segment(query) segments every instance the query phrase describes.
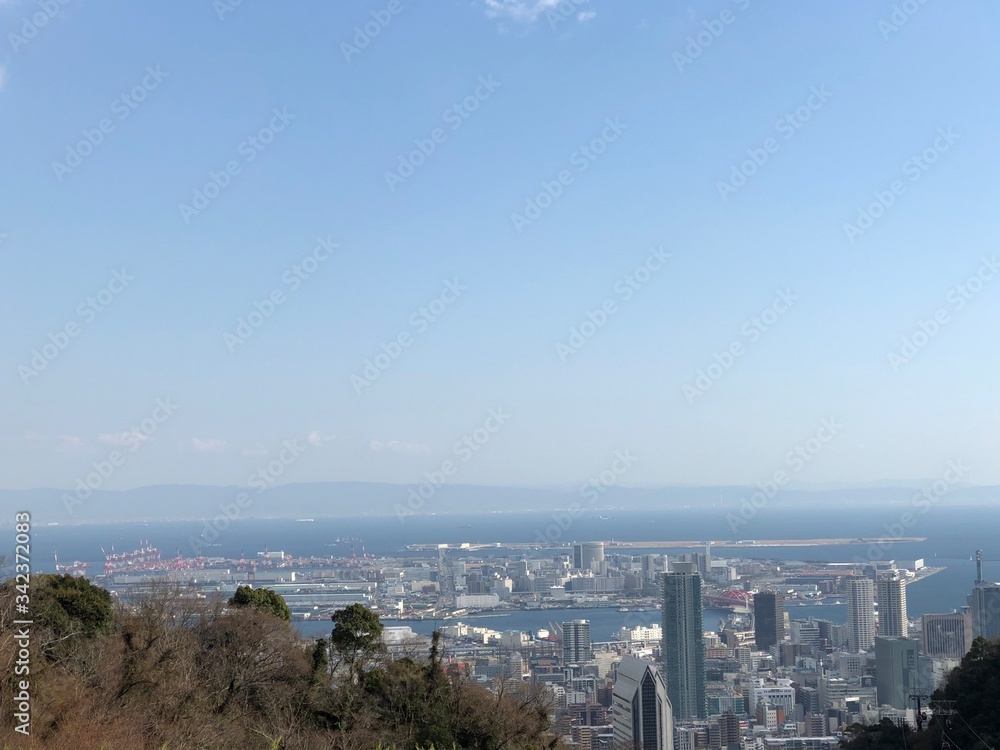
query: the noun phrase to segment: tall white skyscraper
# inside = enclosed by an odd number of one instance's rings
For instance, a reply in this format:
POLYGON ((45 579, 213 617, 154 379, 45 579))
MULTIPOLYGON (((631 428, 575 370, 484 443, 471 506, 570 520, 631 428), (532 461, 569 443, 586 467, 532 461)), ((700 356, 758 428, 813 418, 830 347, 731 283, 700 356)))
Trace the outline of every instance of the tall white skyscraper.
POLYGON ((895 570, 893 574, 880 578, 877 583, 878 615, 878 632, 880 636, 889 637, 908 637, 908 624, 906 590, 906 582, 895 570))
POLYGON ((874 648, 876 629, 874 609, 874 584, 869 578, 856 576, 846 579, 846 587, 848 610, 848 644, 850 649, 855 652, 870 651, 874 648))

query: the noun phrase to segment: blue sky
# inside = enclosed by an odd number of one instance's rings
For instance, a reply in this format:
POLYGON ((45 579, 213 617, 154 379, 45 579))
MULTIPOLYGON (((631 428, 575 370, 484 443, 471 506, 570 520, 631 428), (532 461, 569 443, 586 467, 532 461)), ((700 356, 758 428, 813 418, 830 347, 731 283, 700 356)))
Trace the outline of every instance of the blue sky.
POLYGON ((623 449, 636 458, 619 481, 635 485, 757 483, 790 466, 787 455, 813 438, 806 463, 790 472, 797 483, 941 477, 949 460, 964 460, 970 483, 1000 483, 996 457, 1000 407, 996 255, 1000 131, 994 90, 1000 8, 985 2, 697 3, 513 0, 451 2, 151 3, 106 6, 88 0, 42 3, 14 0, 0 4, 0 125, 4 134, 0 259, 3 488, 70 487, 120 451, 105 490, 159 483, 241 484, 293 439, 305 448, 279 481, 361 480, 411 483, 453 460, 452 482, 530 485, 576 484, 607 469, 623 449), (498 427, 491 408, 510 416, 498 427))

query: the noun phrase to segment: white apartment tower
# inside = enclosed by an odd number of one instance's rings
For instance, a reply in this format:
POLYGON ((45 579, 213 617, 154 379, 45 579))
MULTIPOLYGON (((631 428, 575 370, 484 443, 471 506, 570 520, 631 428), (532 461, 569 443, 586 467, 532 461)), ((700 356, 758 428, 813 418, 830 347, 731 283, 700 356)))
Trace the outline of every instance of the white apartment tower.
POLYGON ((908 623, 906 589, 906 582, 899 574, 897 570, 891 574, 879 579, 877 583, 878 615, 878 631, 880 636, 887 637, 908 637, 908 623))
POLYGON ((874 608, 874 585, 870 578, 855 576, 847 579, 846 584, 848 611, 848 645, 853 652, 871 651, 874 647, 876 628, 874 608))

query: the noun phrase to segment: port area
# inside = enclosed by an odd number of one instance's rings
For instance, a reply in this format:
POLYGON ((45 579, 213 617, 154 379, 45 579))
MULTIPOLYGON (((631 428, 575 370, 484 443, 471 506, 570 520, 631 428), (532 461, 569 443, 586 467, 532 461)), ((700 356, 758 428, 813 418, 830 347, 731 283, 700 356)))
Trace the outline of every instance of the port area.
MULTIPOLYGON (((236 558, 209 556, 185 557, 178 551, 175 557, 164 556, 157 547, 144 540, 132 551, 101 550, 104 557, 103 573, 94 577, 95 581, 123 601, 127 602, 165 587, 178 587, 187 597, 229 599, 239 586, 266 587, 282 595, 296 621, 327 617, 333 612, 356 602, 371 606, 378 603, 380 588, 384 588, 385 578, 380 574, 386 561, 365 553, 361 540, 351 538, 337 539, 331 545, 342 545, 346 554, 325 556, 295 556, 283 551, 265 550, 236 558)), ((60 564, 56 558, 56 571, 76 576, 87 576, 89 563, 60 564)))
MULTIPOLYGON (((272 589, 284 597, 296 620, 327 619, 332 612, 359 602, 391 620, 452 620, 456 618, 541 610, 608 609, 627 614, 653 612, 660 608, 662 576, 668 558, 660 547, 702 549, 702 541, 632 542, 605 541, 606 559, 593 570, 574 569, 569 546, 534 547, 535 554, 503 549, 504 544, 411 546, 405 554, 376 556, 366 553, 362 540, 335 540, 342 554, 326 556, 299 556, 269 549, 233 557, 167 557, 147 541, 131 552, 105 552, 104 574, 96 580, 124 601, 168 584, 181 587, 188 596, 229 599, 241 584, 272 589)), ((671 553, 670 564, 683 564, 703 574, 703 607, 737 616, 752 613, 754 591, 781 591, 787 608, 805 607, 798 616, 826 616, 809 607, 842 606, 846 602, 845 579, 873 566, 857 563, 780 559, 749 552, 750 542, 706 544, 715 555, 671 553)), ((752 547, 819 547, 840 541, 853 545, 871 543, 873 539, 823 540, 754 540, 752 547)), ((908 583, 916 583, 944 569, 925 566, 922 560, 899 562, 908 583)), ((57 571, 87 576, 86 564, 75 562, 71 565, 57 563, 57 571)), ((894 560, 878 562, 875 567, 895 566, 894 560)), ((843 616, 831 608, 829 616, 843 616)), ((807 556, 822 555, 818 548, 807 556)))

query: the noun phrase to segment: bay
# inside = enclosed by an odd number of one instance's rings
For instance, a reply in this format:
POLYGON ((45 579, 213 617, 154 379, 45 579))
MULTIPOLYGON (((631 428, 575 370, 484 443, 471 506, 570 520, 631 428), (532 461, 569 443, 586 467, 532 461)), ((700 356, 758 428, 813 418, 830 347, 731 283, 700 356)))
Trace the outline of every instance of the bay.
MULTIPOLYGON (((487 513, 440 515, 429 513, 403 517, 318 518, 310 523, 284 519, 235 519, 204 554, 234 558, 254 556, 265 549, 301 556, 307 555, 348 557, 354 553, 393 556, 418 555, 405 549, 408 544, 532 542, 553 523, 549 513, 487 513)), ((713 547, 713 557, 840 562, 871 559, 923 559, 930 566, 947 566, 945 570, 908 587, 908 605, 911 618, 926 612, 949 612, 964 605, 976 573, 971 557, 976 549, 984 550, 986 577, 996 581, 1000 574, 1000 540, 992 530, 1000 527, 1000 507, 933 508, 905 530, 907 536, 928 538, 923 542, 910 542, 881 547, 859 544, 800 547, 713 547)), ((698 540, 723 542, 741 539, 870 538, 885 536, 900 519, 901 508, 874 506, 863 508, 764 508, 734 535, 725 516, 716 509, 676 509, 660 512, 605 510, 577 518, 556 543, 565 544, 575 540, 634 541, 698 540)), ((204 521, 39 526, 32 528, 32 557, 34 570, 54 572, 54 553, 64 565, 74 560, 88 562, 90 576, 103 572, 102 550, 128 551, 147 541, 161 550, 163 557, 195 555, 192 543, 207 527, 204 521)), ((558 611, 512 613, 491 619, 504 625, 493 629, 538 630, 558 611)), ((842 605, 789 607, 790 618, 800 619, 812 616, 844 622, 847 608, 842 605)), ((620 626, 615 609, 593 613, 593 639, 606 640, 620 626)), ((507 550, 487 549, 474 552, 448 552, 457 559, 512 554, 507 550)), ((552 555, 555 551, 527 550, 525 556, 552 555)), ((7 555, 12 558, 14 534, 10 534, 7 555)), ((651 611, 650 623, 660 615, 651 611)), ((712 630, 718 618, 713 615, 712 630)))

